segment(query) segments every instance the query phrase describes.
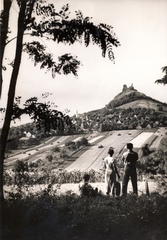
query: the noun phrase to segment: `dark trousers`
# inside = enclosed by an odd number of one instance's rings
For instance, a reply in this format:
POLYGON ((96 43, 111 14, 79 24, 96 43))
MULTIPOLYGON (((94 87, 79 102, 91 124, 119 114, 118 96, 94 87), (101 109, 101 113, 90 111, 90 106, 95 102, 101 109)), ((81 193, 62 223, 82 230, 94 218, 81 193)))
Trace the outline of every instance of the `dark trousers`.
POLYGON ((129 180, 130 177, 131 179, 133 190, 133 194, 137 194, 136 195, 138 194, 137 181, 137 176, 136 167, 134 167, 126 166, 124 175, 122 185, 122 194, 125 195, 127 194, 127 188, 129 180))

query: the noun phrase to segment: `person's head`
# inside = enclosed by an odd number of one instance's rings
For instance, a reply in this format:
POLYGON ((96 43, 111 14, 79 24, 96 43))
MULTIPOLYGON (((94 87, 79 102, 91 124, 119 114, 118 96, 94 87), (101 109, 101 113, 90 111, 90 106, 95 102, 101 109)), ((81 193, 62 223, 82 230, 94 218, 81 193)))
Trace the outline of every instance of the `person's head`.
POLYGON ((133 148, 133 144, 132 143, 128 143, 127 145, 127 149, 132 150, 133 148))
POLYGON ((108 154, 111 156, 113 156, 114 152, 113 148, 111 146, 108 151, 108 154))
POLYGON ((90 175, 88 174, 84 174, 83 178, 84 182, 88 182, 90 178, 90 175))

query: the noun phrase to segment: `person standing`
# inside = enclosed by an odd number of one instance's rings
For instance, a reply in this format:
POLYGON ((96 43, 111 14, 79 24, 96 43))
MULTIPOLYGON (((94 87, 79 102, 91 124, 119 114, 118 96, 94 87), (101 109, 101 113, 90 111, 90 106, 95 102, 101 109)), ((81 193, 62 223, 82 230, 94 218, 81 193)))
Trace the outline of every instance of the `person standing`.
POLYGON ((109 195, 111 191, 113 185, 114 186, 116 183, 116 176, 117 174, 118 178, 120 178, 116 165, 115 161, 113 157, 114 151, 112 147, 110 147, 108 151, 108 156, 105 158, 104 159, 103 163, 105 170, 105 186, 106 194, 109 195))
POLYGON ((129 180, 130 177, 131 179, 133 189, 133 193, 134 195, 138 195, 137 178, 137 174, 136 167, 138 159, 138 152, 137 154, 134 150, 133 152, 133 145, 132 143, 128 143, 127 146, 128 151, 124 153, 123 152, 122 160, 124 163, 124 173, 122 185, 122 195, 125 196, 127 195, 127 188, 129 180))

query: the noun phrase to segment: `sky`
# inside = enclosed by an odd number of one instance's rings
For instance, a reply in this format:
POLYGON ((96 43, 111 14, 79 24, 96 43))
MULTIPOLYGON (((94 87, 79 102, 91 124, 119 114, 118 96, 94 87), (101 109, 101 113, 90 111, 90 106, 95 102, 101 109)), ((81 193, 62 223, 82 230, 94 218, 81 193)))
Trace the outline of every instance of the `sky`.
MULTIPOLYGON (((49 0, 53 3, 58 11, 61 7, 68 2, 72 16, 77 10, 81 10, 84 16, 92 17, 92 23, 97 24, 104 23, 113 26, 113 30, 121 43, 121 46, 113 48, 115 59, 115 64, 107 58, 103 58, 99 46, 91 45, 85 48, 84 43, 79 43, 69 46, 41 39, 41 43, 46 44, 48 51, 53 54, 55 58, 65 53, 71 53, 76 56, 82 63, 79 69, 77 78, 72 75, 59 75, 53 79, 50 72, 46 73, 44 69, 40 70, 38 66, 35 66, 25 53, 23 55, 16 90, 16 96, 22 96, 22 102, 33 96, 37 96, 40 101, 42 93, 47 92, 53 93, 48 99, 52 101, 58 106, 58 110, 65 111, 66 109, 70 110, 69 115, 71 116, 77 113, 82 113, 102 108, 112 100, 117 94, 121 92, 125 83, 128 87, 133 84, 134 88, 147 95, 162 102, 167 102, 167 86, 159 84, 155 84, 155 80, 164 77, 161 68, 167 65, 167 16, 166 12, 167 8, 167 0, 105 0, 101 1, 97 0, 49 0)), ((11 41, 6 50, 6 57, 4 64, 8 66, 4 74, 4 81, 2 97, 0 101, 0 106, 5 108, 6 104, 11 68, 6 64, 13 60, 14 54, 15 41, 11 41)), ((17 5, 15 2, 12 6, 10 26, 13 37, 16 33, 17 5)), ((29 120, 24 117, 16 124, 23 124, 29 120)), ((30 40, 26 35, 24 41, 30 40)), ((1 117, 0 124, 4 123, 1 117)))

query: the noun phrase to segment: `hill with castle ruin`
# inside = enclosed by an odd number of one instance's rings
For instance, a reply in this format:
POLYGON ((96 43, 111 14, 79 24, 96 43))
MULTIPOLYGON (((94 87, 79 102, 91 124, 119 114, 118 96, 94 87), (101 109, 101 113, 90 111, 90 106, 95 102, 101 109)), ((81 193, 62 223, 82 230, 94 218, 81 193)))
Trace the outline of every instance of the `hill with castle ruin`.
POLYGON ((167 104, 163 103, 144 94, 135 89, 133 86, 127 87, 127 85, 123 85, 123 88, 121 92, 115 96, 113 100, 112 100, 103 108, 85 113, 82 116, 82 125, 86 127, 86 126, 89 121, 89 127, 102 131, 106 131, 126 129, 131 129, 163 127, 167 127, 167 104))
POLYGON ((121 108, 125 109, 130 108, 136 108, 141 107, 139 108, 153 109, 156 111, 163 111, 167 112, 167 104, 165 104, 142 93, 136 90, 132 85, 129 87, 126 86, 128 85, 123 85, 123 87, 122 92, 115 96, 113 100, 109 102, 106 106, 108 109, 115 108, 121 108))

